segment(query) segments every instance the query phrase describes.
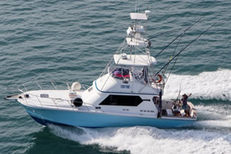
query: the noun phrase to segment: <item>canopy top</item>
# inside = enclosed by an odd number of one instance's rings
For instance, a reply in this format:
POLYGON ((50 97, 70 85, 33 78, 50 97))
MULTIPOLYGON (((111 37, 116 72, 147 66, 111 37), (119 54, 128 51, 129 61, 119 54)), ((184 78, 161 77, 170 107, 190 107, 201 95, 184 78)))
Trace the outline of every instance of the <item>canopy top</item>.
POLYGON ((130 18, 136 20, 147 20, 148 18, 147 14, 145 13, 130 13, 130 18))

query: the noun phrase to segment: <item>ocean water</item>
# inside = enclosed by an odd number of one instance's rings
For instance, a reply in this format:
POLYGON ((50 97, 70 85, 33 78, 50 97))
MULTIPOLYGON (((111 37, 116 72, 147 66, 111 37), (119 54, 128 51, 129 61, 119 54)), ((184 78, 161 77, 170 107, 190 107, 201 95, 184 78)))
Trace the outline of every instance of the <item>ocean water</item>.
POLYGON ((39 0, 6 0, 0 2, 0 114, 0 153, 24 153, 28 154, 41 153, 130 153, 138 154, 143 153, 195 153, 201 154, 205 153, 224 154, 231 154, 231 27, 231 0, 179 0, 151 1, 146 0, 137 2, 133 1, 111 0, 103 0, 99 1, 93 0, 78 1, 72 0, 51 0, 47 1, 39 0), (22 106, 14 101, 7 101, 3 99, 6 95, 18 93, 18 88, 38 89, 37 82, 45 89, 51 88, 47 83, 51 81, 59 88, 66 88, 65 82, 79 81, 84 84, 90 85, 92 81, 98 77, 126 35, 126 30, 130 23, 129 13, 135 10, 135 5, 141 10, 150 9, 150 20, 144 23, 149 37, 155 36, 152 41, 151 55, 155 55, 186 28, 201 17, 201 21, 192 28, 179 42, 172 45, 162 55, 157 58, 158 62, 157 69, 167 62, 173 52, 177 52, 191 40, 210 25, 216 23, 211 29, 184 51, 178 59, 166 86, 164 98, 176 98, 180 89, 182 93, 193 93, 189 100, 194 103, 198 113, 198 120, 193 129, 160 129, 152 127, 103 128, 99 129, 73 128, 51 125, 47 127, 42 126, 33 121, 26 113, 22 106))

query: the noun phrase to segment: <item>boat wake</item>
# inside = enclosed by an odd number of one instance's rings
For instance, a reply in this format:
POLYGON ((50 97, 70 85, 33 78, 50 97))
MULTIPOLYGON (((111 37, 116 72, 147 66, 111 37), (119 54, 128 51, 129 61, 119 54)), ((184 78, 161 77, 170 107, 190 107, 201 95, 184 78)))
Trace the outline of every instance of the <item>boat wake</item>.
MULTIPOLYGON (((221 105, 213 104, 208 104, 200 105, 202 104, 194 106, 197 108, 198 119, 193 128, 187 129, 160 129, 153 127, 133 127, 111 128, 100 128, 96 129, 82 128, 74 128, 51 125, 49 127, 52 133, 63 138, 75 141, 85 145, 98 144, 102 149, 109 148, 118 151, 123 151, 125 150, 135 154, 144 153, 195 153, 231 153, 231 104, 225 104, 221 105)), ((219 70, 215 72, 204 72, 198 75, 193 76, 185 75, 171 75, 165 93, 165 97, 170 98, 174 98, 179 89, 178 85, 182 83, 181 91, 187 93, 193 93, 192 98, 206 99, 231 100, 231 85, 226 83, 231 83, 231 70, 219 70)))
POLYGON ((82 127, 80 132, 78 128, 71 128, 74 130, 70 130, 57 126, 51 126, 52 132, 61 137, 75 141, 76 141, 82 144, 98 144, 103 149, 108 147, 120 151, 127 150, 134 154, 145 153, 208 153, 231 153, 231 135, 218 132, 211 132, 203 130, 178 130, 180 131, 172 130, 163 130, 151 127, 139 127, 117 128, 89 129, 83 129, 82 127))
POLYGON ((207 99, 226 100, 231 101, 231 84, 228 83, 231 83, 231 70, 225 69, 220 69, 214 72, 203 72, 197 75, 178 75, 174 74, 170 75, 170 77, 166 85, 164 97, 168 99, 175 99, 177 94, 179 93, 179 90, 181 90, 181 94, 184 93, 192 93, 192 98, 199 99, 207 99))
POLYGON ((230 131, 231 131, 231 105, 226 105, 220 106, 216 105, 208 106, 198 105, 196 106, 198 113, 198 121, 193 125, 197 128, 205 129, 203 128, 210 129, 226 129, 230 131))
POLYGON ((206 106, 200 105, 195 107, 199 108, 198 109, 199 119, 195 124, 194 129, 160 129, 153 127, 133 127, 111 128, 100 128, 96 129, 82 128, 74 128, 52 125, 49 126, 51 132, 60 137, 78 142, 85 145, 89 145, 96 144, 98 145, 103 149, 101 150, 111 148, 112 150, 121 151, 125 150, 129 151, 134 154, 143 153, 211 153, 231 153, 231 121, 230 110, 226 112, 225 108, 214 106, 206 106), (226 114, 224 117, 224 113, 226 114))

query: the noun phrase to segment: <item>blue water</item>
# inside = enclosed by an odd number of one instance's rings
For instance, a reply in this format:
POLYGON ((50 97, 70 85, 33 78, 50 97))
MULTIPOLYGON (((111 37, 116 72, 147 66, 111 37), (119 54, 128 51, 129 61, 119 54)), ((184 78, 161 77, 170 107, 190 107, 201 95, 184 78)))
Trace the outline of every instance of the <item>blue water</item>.
POLYGON ((162 49, 175 37, 202 16, 201 22, 194 26, 181 40, 178 46, 174 44, 157 59, 159 68, 168 60, 174 51, 178 51, 211 24, 216 23, 209 31, 182 53, 178 60, 166 87, 165 97, 175 98, 180 88, 182 92, 192 93, 191 101, 195 104, 198 111, 198 121, 195 129, 159 129, 151 127, 106 128, 100 129, 69 128, 56 126, 43 127, 34 122, 17 102, 3 100, 6 95, 18 93, 18 87, 22 87, 23 83, 31 81, 24 86, 38 90, 35 80, 45 88, 49 88, 48 82, 53 81, 58 88, 66 88, 65 82, 79 81, 84 84, 89 84, 98 77, 126 35, 126 30, 130 23, 129 13, 135 10, 135 1, 114 1, 110 0, 104 1, 89 0, 83 1, 65 0, 67 1, 55 0, 46 1, 36 0, 0 1, 0 87, 1 91, 0 98, 0 153, 135 153, 231 153, 231 147, 231 50, 231 1, 225 0, 214 1, 210 0, 179 0, 151 1, 145 0, 137 3, 137 8, 142 10, 151 9, 150 20, 144 23, 149 37, 155 36, 152 41, 151 55, 155 55, 162 49))

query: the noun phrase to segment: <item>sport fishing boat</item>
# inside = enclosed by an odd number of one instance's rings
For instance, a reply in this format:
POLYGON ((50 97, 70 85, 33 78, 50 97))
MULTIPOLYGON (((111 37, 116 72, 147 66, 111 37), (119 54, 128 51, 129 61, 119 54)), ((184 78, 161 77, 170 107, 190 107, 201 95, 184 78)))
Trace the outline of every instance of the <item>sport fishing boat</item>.
POLYGON ((84 90, 79 82, 75 82, 65 90, 43 90, 21 91, 21 93, 16 95, 7 96, 6 99, 16 99, 25 109, 28 114, 36 121, 41 124, 46 125, 51 123, 54 124, 65 125, 77 127, 112 127, 135 126, 152 126, 162 128, 187 127, 192 126, 193 122, 197 120, 196 110, 191 102, 187 102, 187 111, 182 108, 182 100, 162 100, 162 95, 164 94, 165 76, 162 74, 154 71, 157 63, 157 60, 150 53, 150 48, 151 44, 150 40, 145 38, 145 28, 140 23, 148 19, 148 14, 151 12, 146 10, 144 13, 130 13, 132 24, 128 27, 126 37, 120 48, 116 52, 100 76, 88 88, 84 90))

